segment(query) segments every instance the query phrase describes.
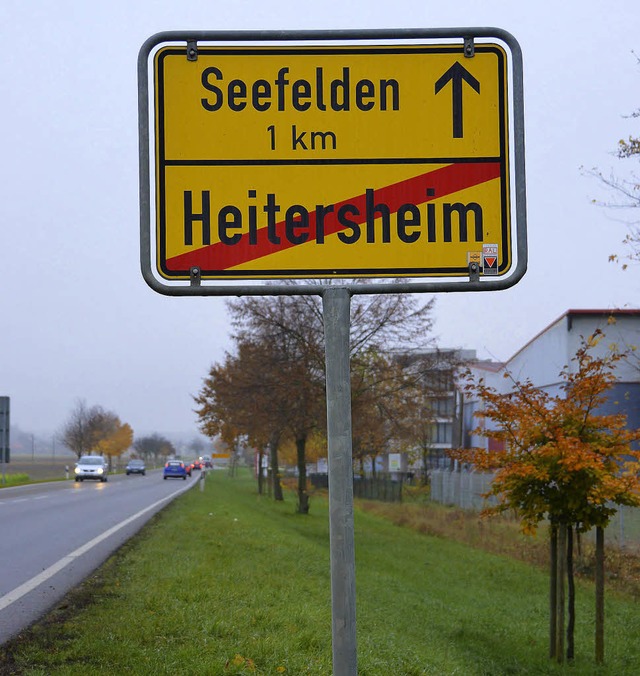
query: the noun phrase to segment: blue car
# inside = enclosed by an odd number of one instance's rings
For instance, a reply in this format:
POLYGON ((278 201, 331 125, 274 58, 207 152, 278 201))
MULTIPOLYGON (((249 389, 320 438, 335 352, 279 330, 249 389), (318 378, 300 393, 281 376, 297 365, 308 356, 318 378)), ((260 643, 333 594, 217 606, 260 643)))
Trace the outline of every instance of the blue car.
POLYGON ((163 479, 165 480, 168 478, 181 478, 186 481, 187 475, 187 471, 183 462, 178 460, 170 460, 166 462, 163 471, 163 479))

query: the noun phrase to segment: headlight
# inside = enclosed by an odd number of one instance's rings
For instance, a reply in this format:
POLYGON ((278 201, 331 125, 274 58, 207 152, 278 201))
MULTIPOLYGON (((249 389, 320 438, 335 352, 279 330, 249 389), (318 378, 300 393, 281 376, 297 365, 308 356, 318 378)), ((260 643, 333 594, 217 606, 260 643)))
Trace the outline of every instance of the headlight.
POLYGON ((76 466, 75 471, 76 475, 78 472, 79 474, 81 470, 77 467, 76 466))
POLYGON ((102 474, 104 472, 103 468, 98 468, 97 472, 98 474, 102 474))

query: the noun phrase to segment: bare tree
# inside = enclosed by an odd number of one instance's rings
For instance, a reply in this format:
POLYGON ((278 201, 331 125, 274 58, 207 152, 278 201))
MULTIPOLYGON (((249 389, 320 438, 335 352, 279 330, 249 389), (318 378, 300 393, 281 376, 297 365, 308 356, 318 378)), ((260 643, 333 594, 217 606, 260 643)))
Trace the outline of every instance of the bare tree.
POLYGON ((64 426, 61 435, 61 439, 65 445, 75 453, 78 457, 96 450, 101 440, 113 433, 115 424, 119 422, 118 416, 105 410, 99 406, 88 407, 84 400, 78 400, 68 420, 64 426))
MULTIPOLYGON (((596 177, 614 195, 614 199, 605 201, 593 200, 596 204, 611 210, 628 214, 640 209, 640 177, 633 169, 623 176, 614 173, 604 174, 600 169, 594 169, 586 173, 596 177)), ((640 262, 640 219, 632 217, 627 222, 628 230, 623 242, 627 249, 627 254, 622 259, 636 263, 640 262)), ((615 154, 617 158, 623 161, 640 159, 640 134, 635 134, 619 140, 615 154)), ((640 120, 640 108, 625 117, 640 120)), ((615 262, 620 262, 620 257, 616 254, 611 254, 608 259, 615 262)), ((627 268, 628 263, 622 263, 623 270, 627 268)), ((636 57, 638 63, 640 66, 640 58, 636 57)))
POLYGON ((140 437, 134 441, 133 446, 136 452, 147 461, 152 459, 156 461, 160 461, 171 455, 175 454, 175 449, 173 445, 168 439, 161 435, 157 434, 140 437))
POLYGON ((201 438, 197 437, 193 437, 188 445, 188 449, 198 456, 202 454, 206 448, 205 442, 201 438))

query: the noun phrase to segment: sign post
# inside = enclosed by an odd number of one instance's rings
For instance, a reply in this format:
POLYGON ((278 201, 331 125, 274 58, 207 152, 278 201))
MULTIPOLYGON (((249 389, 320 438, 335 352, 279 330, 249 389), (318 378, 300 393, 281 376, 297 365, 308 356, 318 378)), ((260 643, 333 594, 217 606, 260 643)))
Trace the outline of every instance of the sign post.
POLYGON ((525 273, 527 264, 522 57, 518 43, 508 32, 494 28, 449 28, 428 30, 167 32, 152 36, 142 46, 138 60, 139 100, 141 269, 145 281, 158 293, 175 296, 316 295, 322 297, 324 318, 328 432, 333 661, 335 676, 354 676, 357 672, 349 339, 351 294, 365 294, 500 290, 515 285, 525 273), (302 285, 290 281, 303 278, 316 281, 302 285), (354 278, 371 278, 370 284, 354 283, 354 278))
POLYGON ((10 397, 6 396, 0 396, 0 462, 2 465, 2 483, 6 484, 5 469, 5 465, 10 462, 10 397))
POLYGON ((349 345, 350 321, 350 296, 347 290, 338 288, 328 288, 323 295, 323 310, 325 337, 326 381, 329 482, 330 550, 332 604, 332 630, 333 676, 352 676, 357 674, 355 580, 355 555, 353 499, 352 436, 349 345))

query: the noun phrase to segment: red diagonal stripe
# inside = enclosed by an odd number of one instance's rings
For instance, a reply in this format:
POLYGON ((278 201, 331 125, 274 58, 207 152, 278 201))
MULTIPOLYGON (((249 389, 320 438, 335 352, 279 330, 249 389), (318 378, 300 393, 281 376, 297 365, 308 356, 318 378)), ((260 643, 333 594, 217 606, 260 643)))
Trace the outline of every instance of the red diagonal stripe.
MULTIPOLYGON (((409 203, 420 204, 500 177, 500 162, 481 163, 453 164, 375 190, 375 202, 386 204, 392 213, 396 212, 401 205, 409 203), (428 187, 435 191, 435 197, 428 197, 426 193, 428 187)), ((240 241, 234 245, 216 243, 167 259, 165 268, 169 271, 182 272, 196 265, 203 270, 224 270, 296 246, 284 237, 285 221, 277 222, 276 231, 281 243, 275 244, 267 239, 267 227, 258 230, 257 244, 249 244, 249 234, 243 235, 240 241)), ((360 225, 366 221, 365 195, 358 195, 335 204, 333 212, 324 215, 324 232, 326 237, 345 228, 338 222, 337 214, 341 206, 348 204, 353 205, 360 213, 349 217, 360 225)), ((309 208, 309 241, 315 240, 316 228, 315 205, 309 208)), ((215 221, 212 213, 212 228, 215 221)))

